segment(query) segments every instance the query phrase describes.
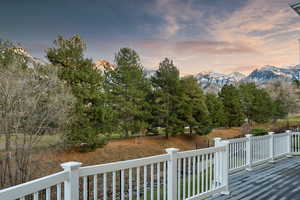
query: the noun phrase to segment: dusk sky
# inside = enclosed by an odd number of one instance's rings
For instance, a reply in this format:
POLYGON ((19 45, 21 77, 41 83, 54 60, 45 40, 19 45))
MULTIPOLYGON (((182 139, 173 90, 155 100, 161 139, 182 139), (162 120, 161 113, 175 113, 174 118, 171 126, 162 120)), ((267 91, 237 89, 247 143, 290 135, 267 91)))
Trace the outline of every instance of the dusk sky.
POLYGON ((52 46, 53 40, 59 35, 66 37, 79 33, 87 44, 86 56, 95 59, 105 59, 112 63, 115 52, 122 47, 132 47, 140 54, 144 66, 149 69, 157 69, 159 61, 166 57, 172 58, 182 75, 193 74, 204 71, 211 71, 225 73, 236 71, 247 73, 254 69, 265 65, 286 66, 299 64, 299 51, 298 38, 300 38, 300 17, 288 7, 289 0, 84 0, 28 0, 24 1, 14 0, 1 0, 0 13, 0 38, 19 43, 34 56, 45 60, 45 49, 52 46))

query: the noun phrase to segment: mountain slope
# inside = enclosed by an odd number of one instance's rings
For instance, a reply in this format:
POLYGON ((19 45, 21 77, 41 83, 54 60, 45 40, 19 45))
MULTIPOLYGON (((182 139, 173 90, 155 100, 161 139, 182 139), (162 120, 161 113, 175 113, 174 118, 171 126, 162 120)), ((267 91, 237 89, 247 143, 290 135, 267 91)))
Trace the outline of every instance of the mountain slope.
POLYGON ((289 81, 300 80, 300 64, 295 66, 284 67, 266 66, 260 69, 256 69, 247 76, 241 73, 237 72, 232 73, 227 75, 218 73, 211 72, 207 73, 200 73, 195 76, 205 91, 214 92, 218 92, 225 84, 230 85, 230 84, 234 85, 238 84, 242 82, 254 82, 258 84, 264 84, 270 81, 275 80, 281 80, 285 79, 289 81))

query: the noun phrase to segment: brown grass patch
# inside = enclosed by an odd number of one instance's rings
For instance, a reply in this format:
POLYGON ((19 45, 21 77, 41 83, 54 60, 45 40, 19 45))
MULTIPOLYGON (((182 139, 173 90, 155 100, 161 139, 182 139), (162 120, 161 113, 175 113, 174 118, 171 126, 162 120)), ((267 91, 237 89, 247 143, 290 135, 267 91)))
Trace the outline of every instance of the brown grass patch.
POLYGON ((144 137, 138 138, 117 140, 108 142, 109 143, 102 148, 98 148, 95 152, 81 153, 73 151, 69 152, 59 152, 55 153, 39 154, 36 160, 36 166, 40 166, 40 168, 36 170, 35 177, 40 177, 61 170, 60 165, 62 163, 72 161, 77 161, 83 163, 83 166, 107 163, 112 162, 133 159, 156 155, 165 153, 165 148, 175 147, 181 150, 190 150, 198 148, 204 148, 208 147, 208 143, 213 144, 213 138, 217 137, 226 138, 232 138, 241 135, 240 128, 231 128, 229 129, 215 129, 207 136, 192 135, 192 136, 187 135, 171 137, 167 140, 164 136, 144 137))

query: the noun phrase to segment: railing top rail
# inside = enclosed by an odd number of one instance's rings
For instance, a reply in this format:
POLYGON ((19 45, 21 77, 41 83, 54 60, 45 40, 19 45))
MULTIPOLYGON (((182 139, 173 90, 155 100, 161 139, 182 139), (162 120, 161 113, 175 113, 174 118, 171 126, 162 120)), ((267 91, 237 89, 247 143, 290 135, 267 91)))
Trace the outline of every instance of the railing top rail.
POLYGON ((68 179, 68 172, 63 171, 48 176, 33 180, 25 183, 10 187, 6 189, 0 190, 0 199, 17 199, 24 196, 31 194, 58 184, 63 182, 68 179))
POLYGON ((253 136, 252 139, 255 140, 259 140, 266 139, 272 137, 269 135, 265 135, 261 136, 253 136))
POLYGON ((245 137, 242 138, 238 138, 226 140, 227 141, 230 143, 236 143, 241 142, 245 142, 249 139, 245 137))
POLYGON ((128 160, 110 163, 98 165, 83 167, 82 166, 79 170, 79 176, 88 176, 90 175, 101 174, 116 171, 126 169, 139 167, 151 164, 162 162, 164 162, 170 159, 170 156, 167 154, 163 154, 161 155, 154 156, 142 158, 132 160, 128 160))
POLYGON ((274 134, 274 137, 277 137, 286 136, 290 133, 281 133, 277 134, 274 134))
POLYGON ((226 147, 224 146, 220 146, 218 147, 212 147, 204 149, 193 150, 180 152, 178 153, 177 157, 180 158, 192 157, 194 156, 203 155, 205 154, 217 152, 224 151, 226 150, 226 147))
POLYGON ((294 131, 296 132, 292 131, 294 132, 290 132, 295 135, 299 135, 300 133, 299 131, 294 131))

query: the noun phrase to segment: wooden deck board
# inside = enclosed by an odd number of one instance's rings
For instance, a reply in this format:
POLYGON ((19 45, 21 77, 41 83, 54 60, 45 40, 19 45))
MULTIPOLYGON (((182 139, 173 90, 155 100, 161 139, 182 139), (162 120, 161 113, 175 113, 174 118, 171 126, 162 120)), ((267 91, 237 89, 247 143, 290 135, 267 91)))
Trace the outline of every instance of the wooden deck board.
POLYGON ((253 171, 244 171, 234 174, 229 177, 230 191, 230 195, 224 195, 208 198, 211 200, 274 200, 300 200, 300 157, 293 157, 279 160, 272 164, 268 163, 257 167, 253 169, 253 171))

